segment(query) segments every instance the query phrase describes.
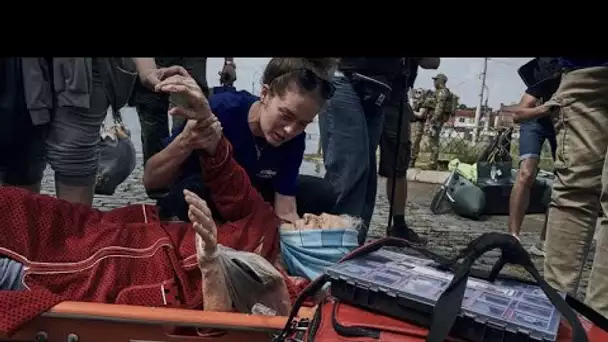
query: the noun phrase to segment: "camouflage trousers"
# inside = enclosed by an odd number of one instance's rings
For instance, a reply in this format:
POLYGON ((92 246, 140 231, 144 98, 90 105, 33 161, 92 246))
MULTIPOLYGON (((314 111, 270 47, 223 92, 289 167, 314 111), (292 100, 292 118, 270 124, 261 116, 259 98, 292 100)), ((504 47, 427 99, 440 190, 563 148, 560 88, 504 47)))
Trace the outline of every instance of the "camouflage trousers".
POLYGON ((604 215, 602 221, 586 295, 586 304, 608 318, 608 96, 608 67, 594 67, 564 72, 559 89, 549 102, 560 107, 559 116, 556 122, 557 146, 555 165, 555 177, 548 217, 547 236, 545 244, 544 277, 550 285, 561 291, 576 294, 578 289, 583 268, 588 256, 596 225, 597 215, 600 204, 604 215))
POLYGON ((426 121, 422 120, 419 120, 411 122, 411 141, 412 145, 411 150, 410 167, 414 167, 418 156, 420 151, 420 145, 423 137, 425 133, 426 125, 426 121))
POLYGON ((427 126, 428 126, 430 158, 429 168, 434 170, 437 166, 439 157, 439 146, 441 130, 444 123, 442 120, 437 122, 428 122, 427 126))

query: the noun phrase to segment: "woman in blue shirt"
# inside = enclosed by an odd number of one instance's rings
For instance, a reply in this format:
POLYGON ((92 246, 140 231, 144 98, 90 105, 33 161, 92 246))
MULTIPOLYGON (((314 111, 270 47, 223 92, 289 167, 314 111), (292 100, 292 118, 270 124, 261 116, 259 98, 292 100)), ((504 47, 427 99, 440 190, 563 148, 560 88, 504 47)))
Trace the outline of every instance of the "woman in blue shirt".
MULTIPOLYGON (((211 97, 209 101, 213 112, 221 124, 225 136, 233 146, 235 159, 245 169, 254 185, 266 200, 272 203, 278 216, 288 221, 295 221, 302 213, 309 212, 314 213, 329 212, 335 203, 335 195, 332 187, 321 178, 298 175, 305 149, 305 128, 312 121, 324 104, 333 94, 334 89, 328 79, 336 61, 332 58, 272 58, 263 72, 263 86, 259 97, 245 91, 222 92, 211 97)), ((209 198, 203 185, 198 158, 193 149, 191 140, 196 138, 196 122, 191 121, 177 128, 167 142, 166 148, 154 156, 147 162, 144 173, 144 183, 148 192, 169 187, 170 193, 158 202, 165 216, 177 216, 181 219, 186 220, 187 205, 183 202, 182 189, 187 188, 197 193, 203 198, 209 198)))

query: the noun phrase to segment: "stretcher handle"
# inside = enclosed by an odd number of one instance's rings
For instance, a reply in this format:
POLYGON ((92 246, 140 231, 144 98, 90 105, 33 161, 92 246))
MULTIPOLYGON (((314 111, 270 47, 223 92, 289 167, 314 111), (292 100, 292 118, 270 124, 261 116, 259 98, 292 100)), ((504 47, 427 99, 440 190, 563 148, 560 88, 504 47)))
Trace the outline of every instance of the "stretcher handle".
MULTIPOLYGON (((117 321, 127 323, 150 324, 158 325, 229 330, 275 330, 279 331, 286 325, 287 317, 275 316, 265 316, 239 313, 219 312, 207 312, 200 310, 193 310, 158 307, 151 307, 96 303, 67 301, 57 305, 41 316, 46 317, 83 320, 88 319, 117 321)), ((312 318, 313 309, 304 307, 300 311, 301 317, 312 318)))

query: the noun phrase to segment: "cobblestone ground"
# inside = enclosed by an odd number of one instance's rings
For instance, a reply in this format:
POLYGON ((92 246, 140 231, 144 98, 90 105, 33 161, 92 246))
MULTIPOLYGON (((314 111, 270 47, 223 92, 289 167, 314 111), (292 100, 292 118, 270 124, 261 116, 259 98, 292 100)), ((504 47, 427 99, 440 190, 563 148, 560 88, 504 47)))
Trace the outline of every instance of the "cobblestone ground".
MULTIPOLYGON (((492 232, 507 232, 507 216, 498 216, 488 217, 480 221, 474 221, 451 214, 435 215, 429 209, 433 195, 438 191, 440 185, 410 182, 408 189, 408 200, 406 212, 408 225, 420 234, 428 237, 429 241, 428 248, 436 252, 446 255, 453 255, 466 246, 469 242, 483 233, 492 232)), ((385 188, 386 190, 385 179, 380 179, 378 186, 378 192, 375 211, 370 232, 372 238, 383 237, 387 223, 389 208, 385 188)), ((527 248, 536 242, 540 235, 544 222, 544 215, 527 215, 523 223, 521 236, 522 244, 527 248)), ((593 260, 594 249, 591 250, 584 272, 578 295, 583 298, 586 290, 591 264, 593 260)), ((478 264, 479 267, 491 268, 499 256, 498 252, 487 252, 478 264)), ((543 270, 543 258, 533 256, 533 260, 541 274, 543 270)), ((507 272, 521 276, 527 276, 527 272, 522 269, 509 268, 507 272)))
MULTIPOLYGON (((451 214, 437 215, 432 214, 429 209, 432 197, 438 189, 438 185, 410 182, 409 187, 409 200, 407 206, 407 223, 419 233, 429 238, 429 249, 447 255, 453 255, 463 248, 473 239, 481 234, 488 232, 507 231, 507 216, 494 216, 481 221, 474 221, 451 214)), ((147 197, 142 183, 143 169, 140 155, 138 157, 138 166, 126 181, 120 185, 113 196, 106 196, 96 195, 94 202, 94 206, 102 210, 109 210, 131 204, 140 203, 155 203, 147 197)), ((385 179, 379 179, 377 202, 370 229, 370 239, 383 237, 388 219, 389 208, 385 188, 385 179)), ((528 215, 525 220, 522 230, 522 243, 527 247, 533 244, 540 235, 544 219, 544 215, 528 215)), ((43 182, 43 193, 54 195, 54 183, 51 169, 47 168, 43 182)), ((498 254, 493 251, 485 255, 480 262, 479 267, 490 267, 497 258, 498 254)), ((584 293, 593 256, 593 250, 584 273, 580 295, 584 293)), ((538 269, 542 272, 542 258, 534 258, 538 269)), ((508 270, 518 274, 525 275, 525 271, 515 270, 508 270)))
MULTIPOLYGON (((113 196, 95 195, 93 206, 102 210, 110 210, 114 208, 122 207, 130 204, 145 203, 153 204, 154 202, 147 197, 142 181, 143 175, 142 156, 138 155, 137 167, 127 180, 120 185, 113 196)), ((42 188, 41 192, 45 194, 55 195, 55 191, 53 174, 50 168, 47 167, 42 183, 42 188)))

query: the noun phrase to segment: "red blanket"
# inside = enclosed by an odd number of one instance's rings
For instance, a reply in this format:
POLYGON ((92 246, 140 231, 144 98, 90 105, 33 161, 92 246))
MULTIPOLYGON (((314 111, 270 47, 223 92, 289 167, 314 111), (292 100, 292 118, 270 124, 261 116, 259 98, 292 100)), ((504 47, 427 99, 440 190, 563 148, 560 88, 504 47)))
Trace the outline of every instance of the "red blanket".
MULTIPOLYGON (((193 229, 187 223, 160 223, 155 206, 133 205, 107 212, 41 195, 36 195, 16 188, 0 188, 0 253, 23 263, 26 267, 24 279, 25 291, 0 291, 0 332, 12 334, 24 324, 62 301, 70 300, 152 306, 173 306, 187 308, 201 308, 201 276, 196 263, 193 229)), ((222 216, 229 222, 218 228, 218 242, 234 249, 253 251, 262 245, 260 254, 273 263, 278 253, 278 221, 271 206, 264 202, 252 186, 244 170, 233 160, 230 144, 223 138, 214 156, 201 157, 201 165, 215 203, 222 216)), ((294 297, 299 289, 287 278, 290 292, 294 297)))

